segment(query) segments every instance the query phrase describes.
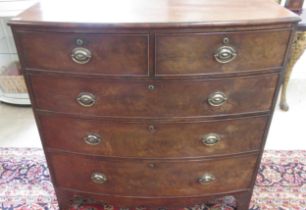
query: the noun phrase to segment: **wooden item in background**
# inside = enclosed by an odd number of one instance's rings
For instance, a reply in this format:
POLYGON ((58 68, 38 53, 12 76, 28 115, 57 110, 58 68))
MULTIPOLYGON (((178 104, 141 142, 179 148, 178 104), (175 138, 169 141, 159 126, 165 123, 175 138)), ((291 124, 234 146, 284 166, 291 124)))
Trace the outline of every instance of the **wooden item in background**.
POLYGON ((302 11, 304 0, 286 0, 285 5, 285 7, 294 12, 298 13, 298 14, 302 12, 302 11))
MULTIPOLYGON (((295 8, 299 8, 297 12, 299 13, 301 20, 298 24, 297 29, 297 31, 292 45, 291 54, 289 58, 288 66, 287 67, 285 73, 282 89, 280 103, 280 107, 283 111, 287 111, 289 110, 289 106, 287 100, 287 89, 289 82, 291 74, 296 63, 305 51, 306 47, 306 11, 305 9, 301 9, 304 1, 300 1, 296 4, 299 5, 295 8)), ((288 0, 288 6, 290 1, 291 0, 288 0)), ((295 9, 294 7, 293 10, 295 9)))

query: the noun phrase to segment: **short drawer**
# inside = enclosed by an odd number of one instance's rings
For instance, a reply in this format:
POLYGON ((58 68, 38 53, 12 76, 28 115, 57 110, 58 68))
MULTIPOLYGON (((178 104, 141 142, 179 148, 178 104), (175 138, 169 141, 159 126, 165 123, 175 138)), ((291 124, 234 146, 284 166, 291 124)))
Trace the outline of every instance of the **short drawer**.
POLYGON ((260 149, 268 117, 264 116, 260 117, 245 118, 230 120, 203 122, 173 123, 151 122, 120 122, 104 120, 80 119, 55 115, 43 114, 39 114, 39 119, 43 137, 44 145, 49 148, 79 153, 104 156, 109 157, 158 158, 185 158, 200 157, 214 155, 226 155, 252 151, 260 149))
POLYGON ((96 116, 125 117, 150 117, 148 118, 179 117, 208 116, 217 115, 245 113, 261 111, 268 111, 271 109, 272 101, 278 79, 278 74, 273 74, 250 77, 246 77, 205 80, 164 80, 160 81, 156 80, 111 80, 90 78, 52 76, 33 74, 30 79, 36 107, 40 109, 71 114, 96 116))
POLYGON ((287 30, 275 30, 271 31, 256 31, 213 33, 188 33, 166 34, 156 34, 156 74, 160 76, 171 75, 198 75, 226 73, 245 72, 265 70, 268 68, 277 68, 282 66, 286 51, 291 31, 287 30))
POLYGON ((252 177, 256 164, 257 156, 253 155, 228 159, 206 160, 172 161, 142 160, 101 160, 87 156, 70 155, 63 153, 49 153, 49 162, 54 170, 55 180, 56 186, 66 188, 97 193, 136 196, 188 196, 212 193, 217 193, 248 188, 251 183, 252 177), (69 170, 66 169, 69 162, 69 170))
POLYGON ((18 34, 18 37, 22 51, 21 50, 24 67, 29 68, 43 70, 47 70, 85 74, 117 75, 136 76, 144 76, 148 75, 148 46, 149 36, 146 34, 99 34, 79 33, 31 32, 18 34))

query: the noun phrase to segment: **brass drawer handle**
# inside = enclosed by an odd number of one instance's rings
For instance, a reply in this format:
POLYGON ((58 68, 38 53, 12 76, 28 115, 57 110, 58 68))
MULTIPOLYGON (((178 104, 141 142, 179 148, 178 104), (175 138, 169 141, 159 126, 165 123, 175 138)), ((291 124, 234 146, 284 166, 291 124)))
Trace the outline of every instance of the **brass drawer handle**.
POLYGON ((220 135, 219 135, 215 133, 210 133, 202 137, 202 143, 206 145, 207 146, 213 146, 217 144, 221 139, 220 135))
POLYGON ((81 47, 77 47, 72 50, 72 52, 71 57, 74 62, 78 64, 84 64, 88 63, 91 59, 92 55, 91 51, 85 48, 81 47))
POLYGON ((200 184, 208 184, 216 180, 215 176, 213 174, 209 173, 206 173, 202 175, 198 180, 200 184))
POLYGON ((100 144, 102 139, 100 135, 99 134, 91 133, 87 135, 84 138, 85 143, 89 145, 93 145, 92 146, 100 144))
POLYGON ((96 100, 96 97, 91 93, 85 92, 81 92, 77 98, 76 99, 79 104, 84 107, 91 107, 95 104, 96 100))
POLYGON ((212 106, 220 106, 224 104, 228 99, 224 93, 220 91, 217 91, 209 95, 208 99, 208 103, 212 106))
POLYGON ((214 56, 216 61, 223 64, 228 63, 234 60, 237 56, 236 50, 233 47, 229 46, 224 46, 226 45, 219 47, 216 51, 215 55, 214 56))
POLYGON ((105 183, 107 180, 107 178, 105 174, 97 172, 94 172, 93 174, 92 172, 91 179, 94 183, 101 184, 105 183))

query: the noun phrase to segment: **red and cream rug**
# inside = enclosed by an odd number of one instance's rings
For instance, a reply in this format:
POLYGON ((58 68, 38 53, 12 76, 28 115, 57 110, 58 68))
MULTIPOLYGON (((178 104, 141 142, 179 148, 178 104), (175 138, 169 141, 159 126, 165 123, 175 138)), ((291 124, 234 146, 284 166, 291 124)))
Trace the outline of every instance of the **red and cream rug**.
MULTIPOLYGON (((48 170, 42 150, 31 148, 24 149, 12 148, 0 148, 0 210, 57 210, 58 206, 52 185, 50 181, 48 170)), ((306 151, 265 151, 258 175, 250 207, 250 210, 306 210, 306 151)), ((215 209, 230 210, 235 209, 235 200, 231 195, 220 200, 211 202, 207 204, 201 204, 191 207, 186 207, 185 210, 217 210, 215 209)), ((120 208, 105 204, 104 206, 95 208, 98 210, 119 210, 120 208)), ((78 209, 81 210, 92 209, 94 206, 90 208, 86 207, 78 209)))

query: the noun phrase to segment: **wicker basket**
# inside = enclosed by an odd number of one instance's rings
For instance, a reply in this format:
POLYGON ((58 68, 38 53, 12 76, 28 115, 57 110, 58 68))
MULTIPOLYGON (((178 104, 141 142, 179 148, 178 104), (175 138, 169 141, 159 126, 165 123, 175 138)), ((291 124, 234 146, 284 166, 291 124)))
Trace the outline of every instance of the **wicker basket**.
POLYGON ((0 88, 3 93, 26 93, 28 92, 26 87, 24 79, 22 75, 1 75, 0 78, 0 88))

